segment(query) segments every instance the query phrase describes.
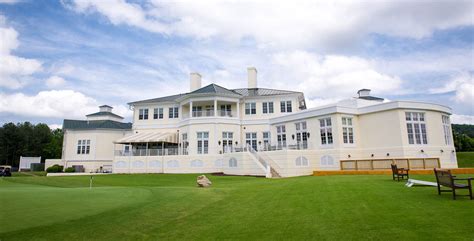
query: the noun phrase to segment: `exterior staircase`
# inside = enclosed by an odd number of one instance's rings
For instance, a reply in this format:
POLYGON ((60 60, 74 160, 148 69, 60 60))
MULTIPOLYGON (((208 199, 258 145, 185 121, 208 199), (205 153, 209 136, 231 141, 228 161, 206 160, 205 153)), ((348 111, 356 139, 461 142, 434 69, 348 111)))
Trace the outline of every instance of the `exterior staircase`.
POLYGON ((247 145, 247 150, 250 155, 255 162, 265 171, 267 179, 268 178, 279 178, 283 177, 280 174, 274 167, 276 167, 276 163, 273 162, 268 156, 261 154, 254 149, 249 145, 247 145), (274 165, 272 167, 271 163, 272 164, 274 165))

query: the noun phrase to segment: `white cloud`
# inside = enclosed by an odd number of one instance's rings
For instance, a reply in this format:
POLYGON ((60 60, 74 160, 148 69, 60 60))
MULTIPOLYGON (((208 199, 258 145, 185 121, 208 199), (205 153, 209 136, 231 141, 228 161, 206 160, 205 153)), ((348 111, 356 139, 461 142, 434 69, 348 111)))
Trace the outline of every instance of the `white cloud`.
POLYGON ((62 124, 48 124, 48 125, 51 130, 60 129, 62 128, 62 124))
POLYGON ((451 122, 454 124, 469 124, 474 125, 474 116, 470 115, 463 115, 453 114, 451 117, 451 122))
POLYGON ((5 18, 0 14, 0 83, 0 87, 4 87, 12 89, 17 89, 23 87, 26 83, 25 78, 38 71, 41 70, 41 63, 37 60, 18 57, 11 54, 11 51, 15 49, 19 46, 19 42, 17 38, 18 34, 13 28, 4 26, 5 24, 5 18))
POLYGON ((352 57, 332 55, 321 56, 303 51, 293 51, 274 55, 272 62, 274 70, 272 79, 279 79, 284 81, 280 86, 293 87, 289 89, 295 89, 295 87, 306 94, 308 99, 312 100, 317 99, 338 99, 351 97, 356 95, 357 90, 364 88, 372 89, 377 94, 393 93, 399 90, 402 81, 397 76, 391 76, 378 72, 374 67, 374 63, 369 60, 357 57, 352 57))
POLYGON ((22 0, 0 0, 0 4, 14 4, 19 2, 22 0))
POLYGON ((460 103, 464 103, 472 106, 471 107, 473 110, 474 108, 474 84, 472 81, 469 83, 464 83, 458 86, 455 97, 456 102, 460 103))
POLYGON ((141 6, 121 0, 94 1, 90 0, 74 0, 72 4, 65 5, 79 12, 97 12, 108 18, 110 22, 116 25, 124 24, 168 35, 188 36, 200 39, 219 37, 229 40, 239 40, 250 37, 258 42, 259 46, 298 47, 306 46, 313 48, 337 47, 357 44, 359 40, 369 33, 374 33, 413 38, 420 38, 428 36, 435 30, 467 25, 472 25, 472 11, 473 3, 469 1, 379 1, 361 2, 339 1, 334 2, 312 1, 224 1, 214 0, 192 1, 167 1, 151 0, 151 4, 145 4, 141 6))
MULTIPOLYGON (((6 94, 0 93, 0 112, 4 112, 27 117, 38 117, 75 119, 84 119, 86 114, 94 113, 98 111, 99 102, 95 99, 73 90, 51 90, 49 91, 42 91, 34 95, 26 95, 22 93, 6 94)), ((129 117, 132 115, 130 110, 126 106, 120 105, 114 106, 113 112, 124 117, 129 117)))
POLYGON ((127 25, 140 27, 146 30, 154 32, 159 32, 166 33, 167 29, 165 25, 162 24, 158 21, 154 21, 153 19, 149 19, 149 17, 145 11, 140 5, 132 3, 128 3, 124 0, 103 0, 99 1, 89 0, 80 0, 78 1, 74 1, 73 9, 80 12, 86 12, 95 10, 107 16, 111 23, 118 25, 119 24, 123 24, 127 25))
POLYGON ((66 79, 65 81, 64 78, 57 76, 52 76, 46 80, 46 83, 47 87, 52 88, 62 86, 66 83, 66 79))
POLYGON ((84 118, 85 115, 91 113, 96 112, 98 104, 96 100, 81 93, 71 90, 53 90, 49 91, 42 91, 37 94, 32 96, 21 93, 7 94, 0 94, 0 112, 6 112, 22 116, 41 117, 68 118, 84 118))
POLYGON ((429 92, 436 94, 442 93, 455 92, 453 99, 458 103, 467 104, 465 105, 470 105, 472 110, 474 107, 474 80, 473 75, 467 72, 462 73, 457 75, 453 78, 447 82, 446 82, 444 86, 430 89, 429 92))

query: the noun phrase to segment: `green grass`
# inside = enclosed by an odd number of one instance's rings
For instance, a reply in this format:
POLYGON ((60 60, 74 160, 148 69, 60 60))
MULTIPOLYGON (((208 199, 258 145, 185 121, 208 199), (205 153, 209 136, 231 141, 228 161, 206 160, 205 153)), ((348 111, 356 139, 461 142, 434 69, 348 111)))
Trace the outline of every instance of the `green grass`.
MULTIPOLYGON (((463 196, 453 202, 449 193, 438 196, 435 187, 420 187, 406 188, 403 182, 393 182, 390 176, 342 176, 304 177, 281 179, 270 179, 247 177, 209 176, 214 184, 211 188, 202 189, 195 186, 196 175, 111 175, 94 177, 94 188, 89 190, 89 176, 61 177, 16 177, 0 179, 0 240, 217 240, 470 240, 474 240, 474 202, 463 196)), ((414 177, 423 180, 433 180, 433 175, 414 177)))
POLYGON ((457 157, 458 165, 460 168, 463 167, 474 167, 474 152, 458 152, 456 153, 457 157))

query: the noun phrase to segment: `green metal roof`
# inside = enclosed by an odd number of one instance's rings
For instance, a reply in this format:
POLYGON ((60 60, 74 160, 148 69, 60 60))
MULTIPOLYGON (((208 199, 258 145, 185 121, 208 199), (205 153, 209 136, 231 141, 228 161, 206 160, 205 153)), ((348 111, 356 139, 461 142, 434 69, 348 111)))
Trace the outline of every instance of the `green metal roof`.
POLYGON ((233 91, 241 95, 246 97, 253 96, 269 96, 276 95, 293 94, 297 93, 302 94, 301 92, 292 91, 282 90, 273 89, 263 88, 243 88, 239 89, 234 89, 233 91))
POLYGON ((95 113, 94 113, 86 115, 87 117, 96 116, 111 116, 123 119, 124 118, 111 112, 97 112, 95 113))
POLYGON ((218 85, 214 84, 210 84, 206 86, 191 92, 168 96, 145 100, 132 102, 128 103, 129 105, 138 104, 152 103, 161 102, 172 102, 178 100, 178 99, 187 95, 200 94, 220 94, 227 95, 240 98, 242 97, 263 96, 281 95, 290 94, 304 94, 301 92, 282 90, 263 88, 252 88, 228 89, 218 85))
POLYGON ((69 120, 65 119, 63 123, 63 129, 80 130, 104 129, 111 129, 130 130, 132 127, 132 123, 125 123, 109 120, 95 120, 91 121, 83 120, 69 120))
POLYGON ((181 97, 187 94, 187 93, 185 94, 180 94, 168 96, 156 98, 144 100, 131 102, 128 103, 129 105, 145 103, 165 102, 169 102, 174 101, 180 97, 181 97))
POLYGON ((190 94, 202 94, 211 93, 228 95, 239 96, 241 95, 233 91, 218 85, 214 84, 211 84, 206 86, 189 93, 190 94))

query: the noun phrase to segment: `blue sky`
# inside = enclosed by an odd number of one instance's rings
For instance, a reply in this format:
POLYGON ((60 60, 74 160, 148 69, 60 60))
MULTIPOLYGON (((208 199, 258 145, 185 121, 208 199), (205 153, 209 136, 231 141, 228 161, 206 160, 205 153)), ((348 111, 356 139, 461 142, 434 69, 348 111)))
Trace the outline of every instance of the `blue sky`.
POLYGON ((394 100, 413 100, 439 103, 452 107, 454 114, 452 120, 456 123, 474 123, 474 83, 472 75, 474 71, 474 26, 472 14, 473 1, 366 1, 362 2, 260 1, 146 1, 106 0, 101 1, 75 0, 56 1, 0 0, 0 123, 28 121, 58 126, 64 118, 83 118, 85 114, 97 111, 97 105, 106 104, 114 106, 117 113, 129 118, 131 113, 125 103, 137 100, 185 92, 189 89, 189 72, 200 72, 203 76, 203 84, 216 83, 229 88, 246 87, 246 67, 255 66, 258 70, 258 86, 299 90, 304 92, 309 106, 313 107, 353 96, 359 88, 371 88, 374 95, 394 100))

